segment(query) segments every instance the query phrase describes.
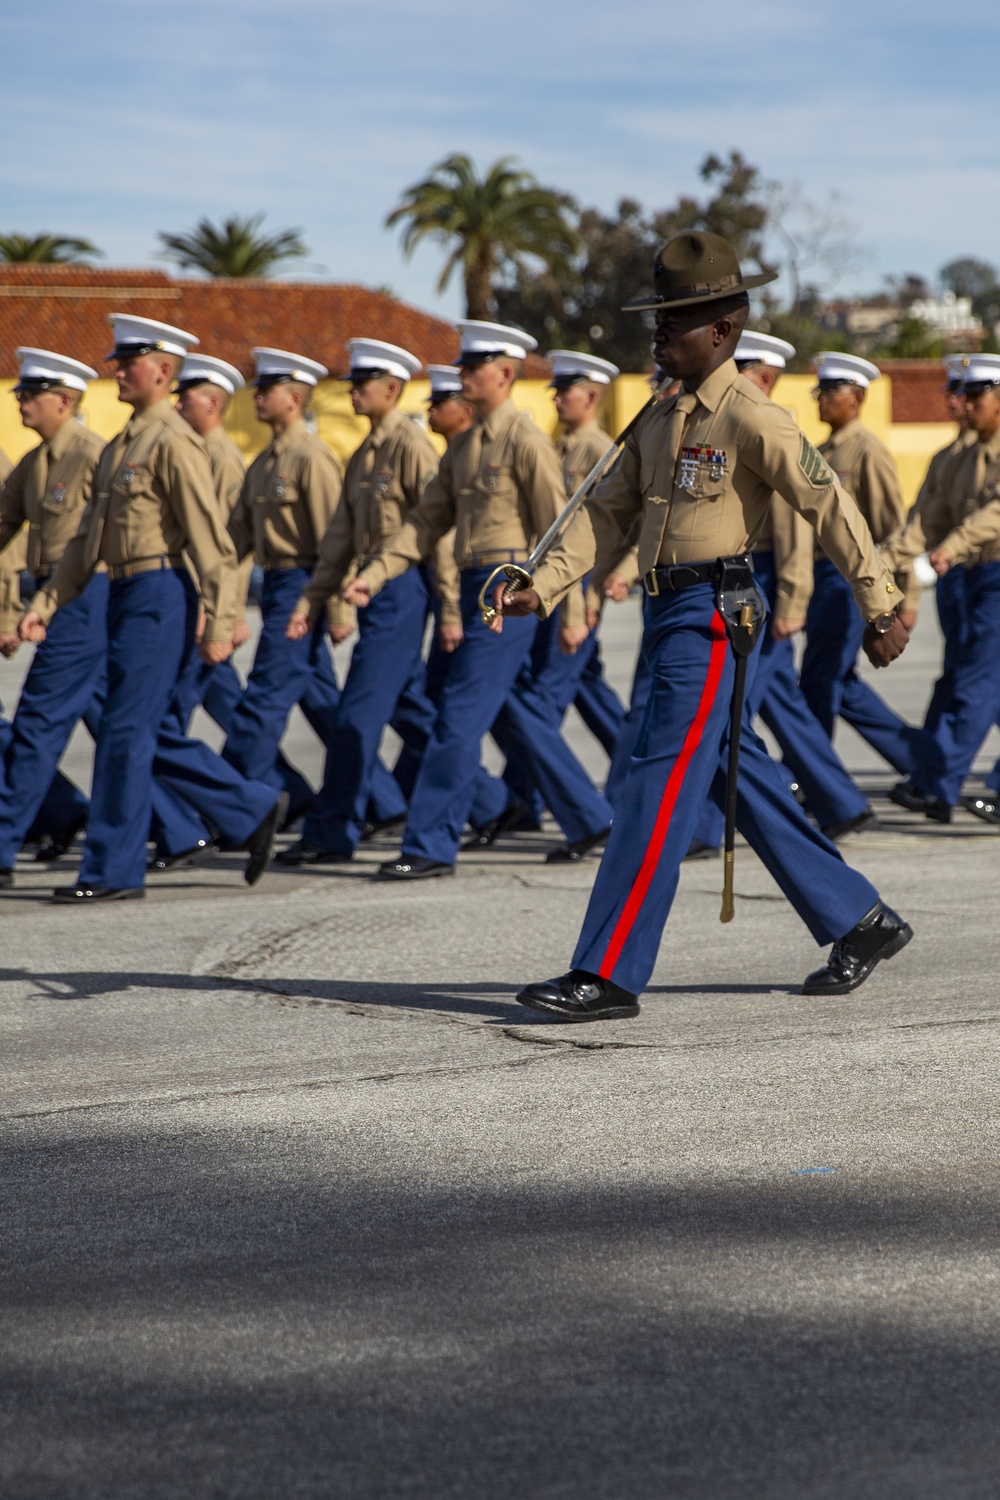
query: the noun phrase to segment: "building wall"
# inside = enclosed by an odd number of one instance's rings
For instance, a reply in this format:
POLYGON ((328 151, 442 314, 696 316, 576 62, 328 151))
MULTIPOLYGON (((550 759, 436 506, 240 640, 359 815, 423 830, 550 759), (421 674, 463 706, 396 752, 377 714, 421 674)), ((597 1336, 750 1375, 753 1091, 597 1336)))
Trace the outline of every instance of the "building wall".
MULTIPOLYGON (((894 422, 892 379, 885 377, 871 387, 861 419, 884 440, 898 463, 906 502, 912 504, 931 455, 951 439, 955 429, 948 422, 894 422)), ((353 415, 346 385, 330 379, 319 386, 312 401, 319 434, 344 462, 366 433, 368 424, 353 415)), ((117 387, 111 378, 91 383, 81 410, 88 425, 108 439, 121 429, 130 413, 117 399, 117 387)), ((815 402, 810 394, 816 379, 811 375, 784 375, 777 386, 776 399, 787 408, 812 442, 821 442, 826 430, 817 420, 815 402)), ((622 376, 607 395, 602 413, 603 424, 612 433, 619 431, 650 396, 645 376, 622 376)), ((270 433, 254 418, 252 393, 243 391, 234 399, 227 417, 227 429, 248 460, 263 448, 270 433)), ((0 446, 13 461, 34 445, 35 438, 20 425, 16 401, 10 393, 14 379, 0 380, 0 446)), ((514 400, 545 432, 554 435, 557 428, 550 390, 545 380, 523 380, 514 387, 514 400)), ((425 412, 429 385, 423 380, 410 382, 401 401, 404 410, 418 415, 425 412)))

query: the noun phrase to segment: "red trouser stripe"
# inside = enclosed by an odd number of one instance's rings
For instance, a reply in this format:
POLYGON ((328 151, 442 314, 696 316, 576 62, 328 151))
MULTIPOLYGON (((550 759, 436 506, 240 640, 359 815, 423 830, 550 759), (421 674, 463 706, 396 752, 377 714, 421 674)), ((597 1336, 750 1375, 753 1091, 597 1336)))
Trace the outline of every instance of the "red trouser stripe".
POLYGON ((712 642, 706 679, 696 713, 686 735, 667 782, 644 858, 618 920, 599 970, 600 976, 607 979, 611 976, 644 901, 663 850, 672 817, 687 769, 700 742, 715 700, 723 672, 728 647, 723 619, 716 610, 711 625, 712 642))

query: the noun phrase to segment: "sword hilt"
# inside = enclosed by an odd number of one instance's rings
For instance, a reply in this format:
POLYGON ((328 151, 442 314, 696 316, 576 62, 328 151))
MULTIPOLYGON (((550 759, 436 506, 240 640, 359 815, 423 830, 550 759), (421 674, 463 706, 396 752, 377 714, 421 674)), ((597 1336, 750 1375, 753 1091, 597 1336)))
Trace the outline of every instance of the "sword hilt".
POLYGON ((521 588, 530 587, 532 581, 531 574, 516 563, 508 562, 497 567, 492 571, 479 592, 478 604, 481 617, 485 625, 490 625, 497 615, 497 611, 489 597, 495 582, 500 576, 506 576, 508 580, 503 596, 505 601, 521 588))

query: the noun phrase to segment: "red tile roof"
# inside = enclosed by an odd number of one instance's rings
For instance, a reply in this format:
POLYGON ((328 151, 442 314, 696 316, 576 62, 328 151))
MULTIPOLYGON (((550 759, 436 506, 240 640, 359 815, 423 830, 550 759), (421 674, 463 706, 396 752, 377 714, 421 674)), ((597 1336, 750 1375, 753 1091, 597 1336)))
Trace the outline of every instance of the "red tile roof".
MULTIPOLYGON (((262 279, 174 279, 163 271, 17 264, 0 266, 0 377, 18 374, 14 350, 21 345, 48 348, 82 360, 99 369, 112 344, 106 314, 129 311, 183 328, 199 336, 201 350, 231 362, 249 378, 254 368, 248 350, 255 345, 277 346, 322 361, 335 376, 347 372, 345 340, 353 336, 380 338, 409 349, 424 363, 449 363, 457 352, 457 339, 451 324, 380 292, 349 284, 285 282, 262 279)), ((550 369, 544 361, 531 356, 525 374, 540 378, 550 369)))

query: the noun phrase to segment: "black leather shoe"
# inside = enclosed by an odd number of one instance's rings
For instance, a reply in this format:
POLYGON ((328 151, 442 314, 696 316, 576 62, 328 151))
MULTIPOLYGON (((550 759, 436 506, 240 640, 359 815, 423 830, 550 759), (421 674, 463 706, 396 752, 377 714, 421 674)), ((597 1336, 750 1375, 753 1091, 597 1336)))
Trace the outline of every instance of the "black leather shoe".
POLYGON ((13 887, 15 883, 13 870, 8 867, 0 867, 0 889, 9 889, 13 887))
POLYGON ((805 807, 807 799, 804 791, 800 784, 793 779, 789 784, 789 790, 794 799, 798 802, 800 806, 805 807))
POLYGON ((101 901, 113 901, 145 898, 144 888, 108 888, 77 885, 77 886, 56 888, 53 892, 51 899, 53 903, 60 904, 89 905, 101 901))
POLYGON ((945 824, 950 824, 952 820, 952 807, 944 799, 935 798, 926 800, 924 809, 925 817, 930 820, 945 824))
POLYGON ((351 853, 330 850, 313 844, 301 838, 297 843, 275 855, 275 862, 285 866, 294 866, 343 863, 350 862, 353 857, 351 853))
POLYGON ((516 831, 522 826, 523 821, 530 810, 527 802, 520 800, 512 804, 497 818, 475 830, 472 837, 462 844, 462 850, 466 851, 489 848, 504 834, 516 831))
POLYGON ((992 825, 1000 825, 1000 801, 997 794, 987 792, 978 796, 967 796, 962 799, 962 804, 964 808, 975 816, 992 825))
POLYGON ((903 949, 913 937, 912 928, 895 912, 879 901, 852 930, 834 944, 826 966, 810 974, 804 982, 802 994, 842 995, 853 991, 865 981, 877 963, 892 957, 903 949))
POLYGON ((382 880, 415 880, 446 876, 452 876, 454 872, 454 865, 438 862, 423 858, 401 855, 398 860, 384 862, 380 867, 375 878, 382 880))
POLYGON ((917 791, 910 780, 904 780, 888 791, 888 797, 894 804, 915 812, 924 812, 927 804, 927 798, 917 791))
POLYGON ((546 863, 578 862, 593 850, 605 842, 610 832, 610 826, 598 833, 584 838, 549 851, 544 859, 546 863))
POLYGON ((391 818, 378 821, 364 821, 359 841, 366 842, 377 835, 404 825, 406 820, 406 813, 391 818))
POLYGON ((40 840, 34 856, 36 862, 48 863, 56 861, 68 851, 77 836, 86 826, 86 814, 57 833, 47 835, 40 840))
POLYGON ((213 840, 201 839, 194 847, 174 855, 164 854, 156 854, 147 864, 147 871, 151 873, 162 873, 179 867, 195 865, 202 859, 218 853, 218 846, 213 840))
POLYGON ((862 813, 853 818, 821 830, 831 842, 837 843, 841 838, 853 833, 877 830, 880 826, 877 816, 871 807, 867 807, 862 813))
POLYGON ((632 1017, 639 1013, 638 997, 607 980, 583 970, 575 969, 554 979, 529 985, 517 993, 516 998, 522 1005, 569 1022, 621 1019, 632 1017))
POLYGON ((684 861, 705 860, 719 857, 721 853, 720 847, 708 845, 698 840, 692 840, 687 852, 684 857, 684 861))
POLYGON ((262 876, 273 853, 274 843, 279 829, 287 816, 289 799, 288 793, 283 791, 279 794, 276 804, 251 836, 245 846, 249 856, 244 872, 244 879, 249 886, 253 886, 262 876))

